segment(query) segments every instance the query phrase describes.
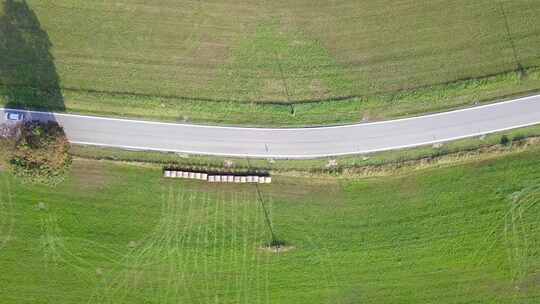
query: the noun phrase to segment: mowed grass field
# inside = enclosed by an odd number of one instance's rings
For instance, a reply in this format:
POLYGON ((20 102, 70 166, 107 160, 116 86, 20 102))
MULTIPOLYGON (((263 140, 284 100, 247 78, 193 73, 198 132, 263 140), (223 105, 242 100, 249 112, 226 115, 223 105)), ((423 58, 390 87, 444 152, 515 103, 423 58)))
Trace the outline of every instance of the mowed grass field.
POLYGON ((0 303, 390 303, 538 303, 540 296, 540 162, 540 149, 492 160, 457 166, 419 171, 392 177, 355 180, 310 179, 275 177, 273 185, 260 185, 262 204, 253 185, 215 185, 162 179, 159 168, 77 160, 68 180, 54 189, 22 184, 3 171, 0 176, 0 303), (270 238, 269 221, 278 240, 285 241, 288 251, 277 254, 264 249, 270 238))
POLYGON ((0 0, 1 49, 0 56, 0 83, 4 92, 3 103, 15 106, 109 115, 124 115, 180 121, 269 125, 329 124, 408 115, 451 108, 539 89, 540 39, 540 2, 533 0, 505 1, 480 0, 426 1, 409 0, 385 1, 205 1, 166 0, 152 3, 136 0, 114 1, 48 0, 0 0), (51 91, 61 90, 62 98, 51 98, 51 91))

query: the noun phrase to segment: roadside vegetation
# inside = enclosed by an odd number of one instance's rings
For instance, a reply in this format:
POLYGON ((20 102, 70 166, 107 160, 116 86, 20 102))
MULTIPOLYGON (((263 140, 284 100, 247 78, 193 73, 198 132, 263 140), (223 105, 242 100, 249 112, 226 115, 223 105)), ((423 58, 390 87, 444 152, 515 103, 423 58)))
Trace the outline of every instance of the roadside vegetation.
POLYGON ((63 179, 71 163, 71 156, 69 152, 70 145, 62 128, 55 122, 49 122, 45 123, 34 121, 30 121, 13 127, 8 137, 0 138, 0 145, 4 146, 0 152, 5 163, 9 164, 11 171, 25 181, 53 185, 60 183, 63 179))
POLYGON ((369 179, 299 178, 277 177, 271 185, 259 185, 260 197, 254 185, 219 185, 162 178, 161 166, 143 166, 76 159, 68 178, 55 188, 37 184, 26 185, 7 172, 0 172, 0 299, 7 303, 294 303, 375 303, 388 302, 411 303, 429 302, 446 303, 535 303, 540 296, 540 193, 539 148, 532 148, 527 151, 460 165, 369 179), (283 247, 280 253, 267 249, 273 238, 283 247))
POLYGON ((287 126, 334 124, 405 116, 466 106, 536 92, 540 89, 540 58, 537 51, 540 46, 539 2, 534 0, 512 1, 425 1, 421 3, 406 1, 344 1, 340 2, 316 1, 213 1, 209 2, 169 1, 146 4, 131 0, 120 3, 73 0, 0 0, 0 31, 6 42, 0 44, 0 105, 115 116, 127 116, 199 123, 287 126))

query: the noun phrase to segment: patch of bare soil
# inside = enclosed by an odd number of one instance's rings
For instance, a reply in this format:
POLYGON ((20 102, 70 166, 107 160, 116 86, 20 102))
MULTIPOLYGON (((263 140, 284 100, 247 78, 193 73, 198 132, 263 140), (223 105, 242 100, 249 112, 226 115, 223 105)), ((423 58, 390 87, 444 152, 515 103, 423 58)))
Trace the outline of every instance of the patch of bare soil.
POLYGON ((265 80, 264 85, 263 92, 263 96, 267 96, 269 100, 277 100, 286 101, 287 99, 287 94, 284 81, 282 79, 276 78, 271 78, 273 79, 269 79, 265 80))
POLYGON ((539 273, 535 273, 530 275, 523 280, 520 284, 516 286, 516 289, 522 292, 532 292, 536 290, 540 284, 540 271, 539 273))
POLYGON ((106 173, 106 168, 101 162, 82 160, 77 159, 73 162, 71 171, 72 173, 72 178, 74 187, 80 190, 86 191, 90 190, 94 191, 102 189, 107 185, 108 177, 106 173))
POLYGON ((333 204, 333 206, 339 206, 344 200, 344 194, 342 186, 339 180, 335 179, 309 177, 309 179, 303 179, 299 180, 293 177, 284 176, 274 177, 273 184, 264 187, 264 194, 278 200, 281 198, 291 201, 301 202, 310 201, 322 201, 333 204))
POLYGON ((283 246, 265 246, 258 248, 262 251, 278 254, 287 252, 291 251, 295 249, 295 247, 293 246, 281 245, 283 246))
MULTIPOLYGON (((6 171, 7 170, 8 158, 8 153, 7 149, 4 148, 6 147, 0 146, 0 172, 6 171)), ((5 144, 0 138, 0 145, 4 145, 5 144)))
POLYGON ((321 99, 328 98, 332 95, 331 94, 330 90, 325 86, 321 80, 317 79, 313 80, 310 85, 310 90, 313 96, 316 96, 316 98, 321 99))

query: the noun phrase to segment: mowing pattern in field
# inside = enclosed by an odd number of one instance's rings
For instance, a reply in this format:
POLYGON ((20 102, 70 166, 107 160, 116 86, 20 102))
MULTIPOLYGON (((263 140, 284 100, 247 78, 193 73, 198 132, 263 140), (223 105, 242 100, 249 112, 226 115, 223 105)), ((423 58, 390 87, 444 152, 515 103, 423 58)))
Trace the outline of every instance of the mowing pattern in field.
MULTIPOLYGON (((478 77, 529 66, 537 66, 540 62, 540 54, 537 50, 540 45, 540 23, 536 17, 540 9, 540 4, 535 0, 511 1, 494 1, 490 0, 472 1, 463 0, 445 1, 388 0, 382 1, 300 1, 278 1, 284 26, 290 29, 300 29, 321 42, 345 69, 355 86, 350 89, 337 91, 333 94, 370 94, 405 89, 468 78, 478 77)), ((322 66, 312 73, 300 72, 300 76, 315 77, 328 74, 327 66, 322 66)))
POLYGON ((73 174, 65 183, 53 189, 42 186, 24 185, 5 173, 0 174, 1 234, 10 236, 0 251, 0 302, 13 303, 376 303, 536 303, 540 296, 540 173, 538 169, 540 151, 518 154, 497 160, 419 172, 401 176, 353 181, 277 179, 275 184, 260 186, 266 213, 253 185, 213 185, 162 179, 160 169, 76 161, 73 174), (261 248, 270 241, 268 220, 278 239, 287 242, 289 251, 278 254, 261 248), (4 225, 9 218, 14 224, 4 225))
POLYGON ((95 303, 132 303, 145 300, 160 303, 220 303, 224 302, 245 303, 270 303, 268 286, 269 274, 268 260, 269 256, 260 250, 267 241, 267 234, 259 204, 242 198, 242 193, 211 201, 208 195, 181 191, 171 186, 165 201, 159 222, 155 230, 147 237, 132 245, 133 249, 118 262, 123 267, 107 276, 102 284, 95 291, 90 302, 95 303))
MULTIPOLYGON (((62 217, 46 207, 38 207, 40 232, 39 245, 42 263, 40 269, 46 273, 61 268, 74 280, 88 283, 92 292, 87 303, 272 303, 269 287, 270 271, 270 257, 274 254, 264 249, 270 238, 269 232, 260 203, 244 192, 225 194, 212 197, 208 194, 190 191, 175 184, 164 188, 164 195, 153 204, 162 208, 155 229, 141 239, 129 242, 127 251, 84 238, 70 237, 68 232, 61 228, 62 217), (85 252, 79 252, 83 247, 85 252)), ((271 209, 271 202, 266 202, 266 207, 271 209)), ((49 280, 48 284, 57 284, 55 280, 49 280)))
POLYGON ((514 193, 508 198, 509 205, 509 209, 505 217, 504 237, 507 244, 507 257, 511 266, 512 280, 516 282, 526 282, 526 284, 536 284, 540 282, 531 282, 528 278, 530 274, 530 269, 538 265, 537 259, 540 254, 540 239, 532 237, 538 230, 538 223, 530 220, 540 211, 540 186, 537 184, 514 193))
POLYGON ((35 52, 24 52, 26 48, 38 47, 45 57, 49 49, 54 62, 43 61, 41 65, 29 64, 18 65, 18 77, 0 77, 4 85, 23 84, 40 87, 49 78, 57 81, 60 87, 96 94, 100 92, 138 94, 145 96, 170 96, 216 100, 272 101, 279 102, 326 99, 338 97, 363 96, 494 74, 540 65, 540 29, 540 2, 533 0, 505 1, 482 0, 424 1, 411 0, 357 1, 244 1, 202 1, 169 0, 150 3, 138 0, 111 1, 59 0, 28 0, 22 8, 9 9, 21 0, 0 0, 1 42, 0 62, 3 75, 14 69, 14 62, 25 62, 27 56, 36 56, 35 52), (10 40, 15 34, 36 40, 34 44, 23 46, 10 40), (29 78, 26 72, 44 71, 40 79, 29 78))

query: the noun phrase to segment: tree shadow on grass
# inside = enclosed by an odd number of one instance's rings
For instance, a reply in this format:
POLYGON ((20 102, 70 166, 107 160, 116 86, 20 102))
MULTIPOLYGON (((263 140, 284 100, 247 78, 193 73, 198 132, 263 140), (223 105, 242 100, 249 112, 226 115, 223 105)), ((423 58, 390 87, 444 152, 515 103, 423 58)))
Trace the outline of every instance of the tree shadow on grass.
POLYGON ((53 56, 50 51, 52 45, 47 34, 42 28, 36 15, 24 0, 3 0, 3 16, 0 12, 0 96, 1 104, 7 108, 18 109, 34 109, 44 111, 56 111, 61 112, 65 110, 64 101, 60 87, 60 81, 56 69, 53 56))

